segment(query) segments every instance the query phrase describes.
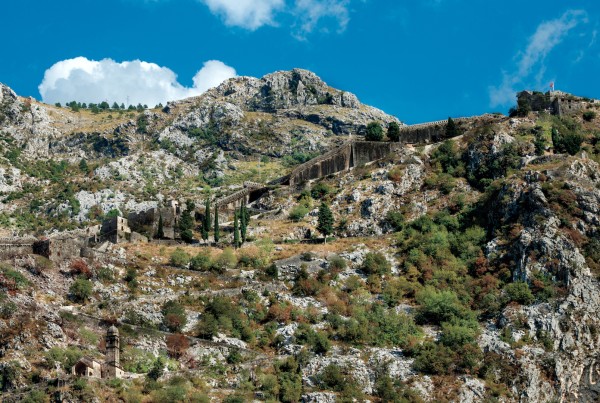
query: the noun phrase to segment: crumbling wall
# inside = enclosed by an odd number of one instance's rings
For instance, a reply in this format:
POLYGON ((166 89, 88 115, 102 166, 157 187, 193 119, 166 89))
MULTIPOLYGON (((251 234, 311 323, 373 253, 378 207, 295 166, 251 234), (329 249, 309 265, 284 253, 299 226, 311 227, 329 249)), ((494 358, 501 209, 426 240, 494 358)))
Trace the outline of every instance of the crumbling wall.
POLYGON ((588 109, 600 106, 600 103, 596 100, 579 97, 559 91, 554 91, 545 93, 534 91, 523 91, 517 94, 518 105, 528 105, 532 111, 547 111, 557 116, 576 114, 588 109))
POLYGON ((127 241, 130 235, 131 230, 128 224, 128 220, 122 217, 113 217, 103 221, 100 232, 100 236, 102 240, 106 240, 113 243, 117 243, 127 241))
POLYGON ((58 236, 51 237, 48 241, 50 256, 48 258, 55 263, 59 263, 66 260, 81 256, 82 250, 87 247, 89 238, 82 234, 78 236, 74 235, 58 236))
POLYGON ((135 212, 128 214, 128 223, 131 230, 150 238, 152 238, 156 236, 158 229, 158 224, 161 216, 162 216, 164 237, 166 239, 175 239, 177 230, 177 219, 176 210, 171 207, 166 207, 164 208, 152 208, 148 210, 135 213, 135 212))
POLYGON ((21 256, 31 254, 33 253, 33 245, 37 240, 34 238, 18 238, 0 238, 0 259, 5 260, 10 259, 16 256, 21 256))
POLYGON ((582 99, 570 97, 558 97, 554 99, 553 106, 554 113, 560 116, 564 115, 568 115, 577 114, 586 110, 595 108, 600 106, 600 104, 592 101, 587 101, 582 99))

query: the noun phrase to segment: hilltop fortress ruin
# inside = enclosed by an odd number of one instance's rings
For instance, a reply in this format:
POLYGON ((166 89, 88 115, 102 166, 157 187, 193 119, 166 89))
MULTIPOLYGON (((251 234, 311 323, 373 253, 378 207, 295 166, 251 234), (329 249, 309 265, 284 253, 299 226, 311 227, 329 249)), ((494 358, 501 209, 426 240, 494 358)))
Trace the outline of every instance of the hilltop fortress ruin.
POLYGON ((545 93, 527 90, 517 93, 517 103, 519 108, 523 107, 530 111, 547 112, 558 116, 571 115, 589 109, 600 107, 600 101, 584 97, 580 97, 561 91, 549 91, 545 93))

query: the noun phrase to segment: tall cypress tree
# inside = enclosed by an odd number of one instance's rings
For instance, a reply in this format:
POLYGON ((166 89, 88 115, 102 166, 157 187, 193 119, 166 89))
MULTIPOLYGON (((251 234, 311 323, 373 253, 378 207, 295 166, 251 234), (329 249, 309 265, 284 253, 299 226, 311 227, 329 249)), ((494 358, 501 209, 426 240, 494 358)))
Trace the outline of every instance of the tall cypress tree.
POLYGON ((206 242, 208 240, 209 234, 209 233, 206 228, 206 222, 204 219, 203 222, 201 224, 201 235, 202 239, 206 242))
POLYGON ((162 214, 160 214, 159 217, 158 226, 156 236, 156 238, 161 239, 165 238, 164 237, 164 226, 162 214))
POLYGON ((239 222, 239 218, 241 211, 242 213, 242 209, 241 207, 239 213, 237 209, 236 208, 234 215, 234 236, 233 243, 235 248, 238 248, 240 245, 240 239, 239 222))
POLYGON ((329 207, 324 202, 319 206, 318 217, 318 222, 317 229, 320 233, 324 235, 324 242, 326 243, 327 236, 333 233, 334 220, 333 215, 329 207))
POLYGON ((242 243, 246 242, 247 230, 248 225, 250 217, 249 218, 249 213, 245 205, 240 208, 241 235, 241 241, 242 243))
POLYGON ((210 208, 211 210, 210 201, 210 196, 207 196, 205 203, 205 213, 204 228, 205 226, 207 232, 211 232, 211 225, 210 208))
POLYGON ((214 221, 214 237, 215 243, 218 243, 220 239, 219 221, 218 214, 218 208, 215 204, 214 221))
POLYGON ((181 237, 186 243, 191 243, 193 239, 193 230, 195 223, 193 215, 195 209, 195 205, 190 199, 186 203, 186 208, 182 214, 179 221, 179 228, 181 237))

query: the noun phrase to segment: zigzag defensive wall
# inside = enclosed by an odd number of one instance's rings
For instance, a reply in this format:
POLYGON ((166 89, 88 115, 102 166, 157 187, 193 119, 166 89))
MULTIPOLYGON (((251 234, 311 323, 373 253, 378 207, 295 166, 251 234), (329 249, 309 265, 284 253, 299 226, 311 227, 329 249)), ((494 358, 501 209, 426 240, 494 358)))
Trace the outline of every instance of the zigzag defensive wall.
MULTIPOLYGON (((294 168, 291 173, 270 182, 266 185, 253 182, 244 182, 244 188, 216 201, 216 205, 220 208, 242 205, 252 201, 268 191, 270 186, 284 185, 295 186, 307 181, 317 179, 358 166, 384 158, 407 144, 418 145, 436 143, 446 139, 446 133, 447 119, 417 124, 400 126, 400 140, 396 142, 380 142, 353 140, 347 142, 338 147, 308 161, 294 168)), ((463 127, 476 119, 496 119, 503 118, 496 115, 486 114, 481 116, 463 117, 453 119, 459 128, 463 127)))

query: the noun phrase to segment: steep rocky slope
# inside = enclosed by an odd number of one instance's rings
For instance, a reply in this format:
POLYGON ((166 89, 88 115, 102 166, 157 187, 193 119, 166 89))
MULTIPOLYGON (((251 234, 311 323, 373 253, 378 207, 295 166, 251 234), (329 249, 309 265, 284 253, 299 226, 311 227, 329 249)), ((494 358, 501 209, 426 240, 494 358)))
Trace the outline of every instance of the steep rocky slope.
MULTIPOLYGON (((371 120, 385 124, 398 120, 374 108, 363 105, 352 94, 331 88, 311 72, 297 69, 292 71, 269 74, 261 79, 242 77, 229 80, 199 97, 171 103, 161 110, 110 110, 93 113, 86 108, 75 112, 69 108, 44 105, 30 99, 19 98, 8 87, 1 85, 0 114, 0 142, 4 155, 0 168, 4 173, 0 191, 10 198, 11 204, 2 210, 8 212, 29 207, 35 201, 35 209, 29 208, 31 214, 43 219, 53 218, 52 226, 63 228, 75 225, 85 225, 94 219, 93 210, 107 213, 114 208, 132 210, 143 208, 145 200, 160 203, 166 197, 184 198, 194 196, 201 188, 211 185, 218 194, 220 185, 237 185, 246 180, 266 181, 282 175, 288 169, 343 141, 352 134, 360 134, 371 120), (106 199, 105 194, 120 194, 118 203, 106 199), (66 203, 56 203, 61 197, 66 203)), ((15 216, 7 215, 2 219, 27 230, 42 231, 50 228, 28 225, 15 216)))
MULTIPOLYGON (((247 243, 232 250, 232 228, 223 228, 219 244, 179 244, 155 243, 108 245, 87 258, 69 257, 54 263, 38 256, 16 253, 0 265, 0 387, 5 401, 42 401, 57 394, 70 401, 282 401, 286 402, 383 401, 598 401, 597 358, 600 340, 600 254, 600 125, 593 113, 560 117, 534 112, 521 117, 481 117, 462 126, 460 136, 439 144, 407 145, 386 158, 294 188, 279 185, 257 202, 258 213, 250 220, 247 243), (103 360, 105 330, 115 322, 121 331, 124 380, 78 380, 64 374, 83 355, 103 360), (330 206, 335 220, 333 238, 324 243, 317 228, 320 203, 330 206)), ((75 112, 22 99, 3 86, 0 119, 2 138, 2 225, 6 230, 43 231, 97 222, 109 209, 130 210, 156 205, 166 198, 206 197, 201 188, 212 182, 214 193, 229 191, 226 185, 281 175, 292 164, 286 154, 326 148, 360 133, 370 121, 390 122, 396 119, 358 103, 354 96, 330 88, 310 72, 295 70, 258 78, 235 78, 197 98, 168 104, 164 109, 139 112, 75 112), (35 142, 37 137, 51 140, 48 146, 35 142), (261 157, 261 173, 253 162, 261 157)))

